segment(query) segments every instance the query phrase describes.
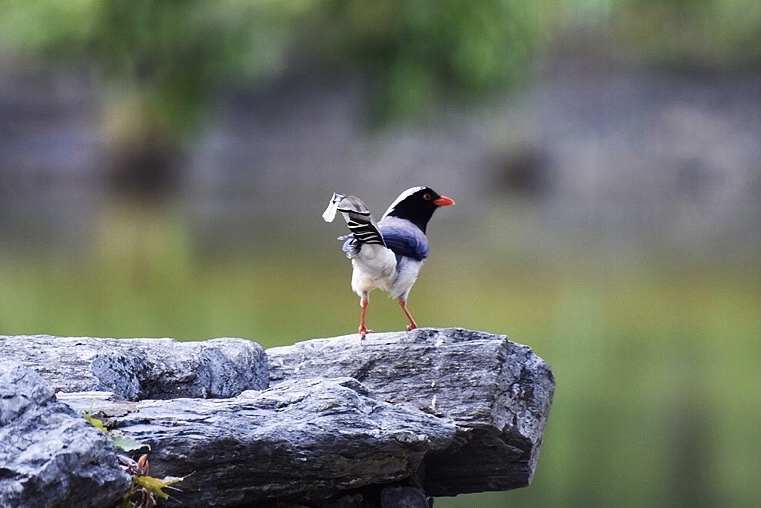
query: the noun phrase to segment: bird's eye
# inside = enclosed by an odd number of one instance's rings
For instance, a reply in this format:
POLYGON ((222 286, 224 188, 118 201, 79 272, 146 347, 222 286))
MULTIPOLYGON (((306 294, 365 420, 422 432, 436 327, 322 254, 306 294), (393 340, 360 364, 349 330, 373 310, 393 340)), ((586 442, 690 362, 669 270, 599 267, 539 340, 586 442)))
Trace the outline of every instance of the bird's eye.
POLYGON ((430 193, 427 193, 423 194, 423 199, 427 201, 430 201, 432 199, 432 195, 430 193))

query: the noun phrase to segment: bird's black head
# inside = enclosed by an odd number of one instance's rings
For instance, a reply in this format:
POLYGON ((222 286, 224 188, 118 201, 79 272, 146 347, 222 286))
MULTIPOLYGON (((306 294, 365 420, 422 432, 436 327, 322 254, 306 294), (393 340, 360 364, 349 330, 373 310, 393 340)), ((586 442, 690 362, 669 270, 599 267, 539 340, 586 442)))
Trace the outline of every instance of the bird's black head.
POLYGON ((440 207, 453 205, 456 203, 450 198, 436 193, 433 189, 423 186, 409 188, 401 194, 391 205, 386 212, 383 217, 391 216, 408 220, 417 226, 425 233, 426 227, 435 210, 440 207))

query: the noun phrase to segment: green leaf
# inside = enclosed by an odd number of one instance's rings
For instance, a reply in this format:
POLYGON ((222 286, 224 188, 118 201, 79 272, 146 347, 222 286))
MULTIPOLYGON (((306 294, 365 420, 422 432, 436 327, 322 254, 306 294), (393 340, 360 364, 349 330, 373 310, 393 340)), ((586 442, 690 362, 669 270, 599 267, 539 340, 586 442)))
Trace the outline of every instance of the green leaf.
POLYGON ((128 452, 134 451, 142 448, 147 447, 149 451, 151 449, 150 445, 140 442, 133 438, 127 436, 121 435, 110 435, 113 441, 117 448, 123 451, 128 452))
POLYGON ((132 478, 136 485, 146 490, 163 499, 168 499, 169 495, 162 490, 176 483, 183 481, 185 477, 174 477, 168 476, 162 479, 156 478, 150 476, 134 475, 132 478))
POLYGON ((108 431, 103 422, 99 419, 94 417, 90 411, 83 413, 83 417, 91 424, 105 434, 108 434, 108 431))

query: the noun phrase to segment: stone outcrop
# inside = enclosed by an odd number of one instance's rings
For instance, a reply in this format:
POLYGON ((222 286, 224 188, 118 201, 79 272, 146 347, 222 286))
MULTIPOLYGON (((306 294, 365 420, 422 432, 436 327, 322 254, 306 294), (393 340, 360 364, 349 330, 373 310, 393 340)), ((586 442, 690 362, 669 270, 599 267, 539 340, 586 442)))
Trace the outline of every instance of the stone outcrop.
POLYGON ((264 351, 258 345, 239 339, 216 339, 200 343, 180 343, 167 339, 104 339, 33 336, 0 337, 1 372, 0 438, 0 506, 28 506, 26 495, 51 494, 41 500, 34 498, 34 506, 109 506, 106 501, 126 489, 128 478, 119 468, 113 443, 75 413, 90 410, 109 427, 147 444, 152 476, 187 476, 167 505, 227 507, 281 505, 320 507, 427 506, 426 497, 516 488, 528 485, 535 470, 554 388, 551 369, 527 347, 510 342, 507 337, 460 329, 420 329, 415 331, 371 334, 362 342, 357 335, 312 340, 264 351), (50 417, 31 417, 40 412, 54 410, 74 422, 70 428, 55 422, 57 442, 78 439, 84 443, 77 460, 56 460, 49 447, 50 417), (74 489, 83 498, 100 500, 95 504, 72 502, 74 489))

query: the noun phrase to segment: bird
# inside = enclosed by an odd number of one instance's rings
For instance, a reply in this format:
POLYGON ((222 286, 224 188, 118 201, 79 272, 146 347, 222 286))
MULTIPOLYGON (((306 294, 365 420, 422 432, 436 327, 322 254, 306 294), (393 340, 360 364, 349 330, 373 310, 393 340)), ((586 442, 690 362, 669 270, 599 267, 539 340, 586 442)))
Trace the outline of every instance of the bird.
POLYGON ((342 250, 351 261, 353 269, 350 288, 360 297, 360 319, 358 331, 361 339, 373 331, 365 326, 370 292, 376 288, 388 292, 390 297, 397 300, 408 321, 406 329, 410 331, 418 327, 407 306, 408 295, 429 252, 426 230, 428 222, 437 208, 455 205, 455 200, 438 193, 426 186, 417 186, 405 190, 392 202, 377 224, 362 199, 334 192, 322 217, 327 222, 333 222, 337 212, 341 212, 350 230, 350 234, 337 237, 343 242, 342 250))

